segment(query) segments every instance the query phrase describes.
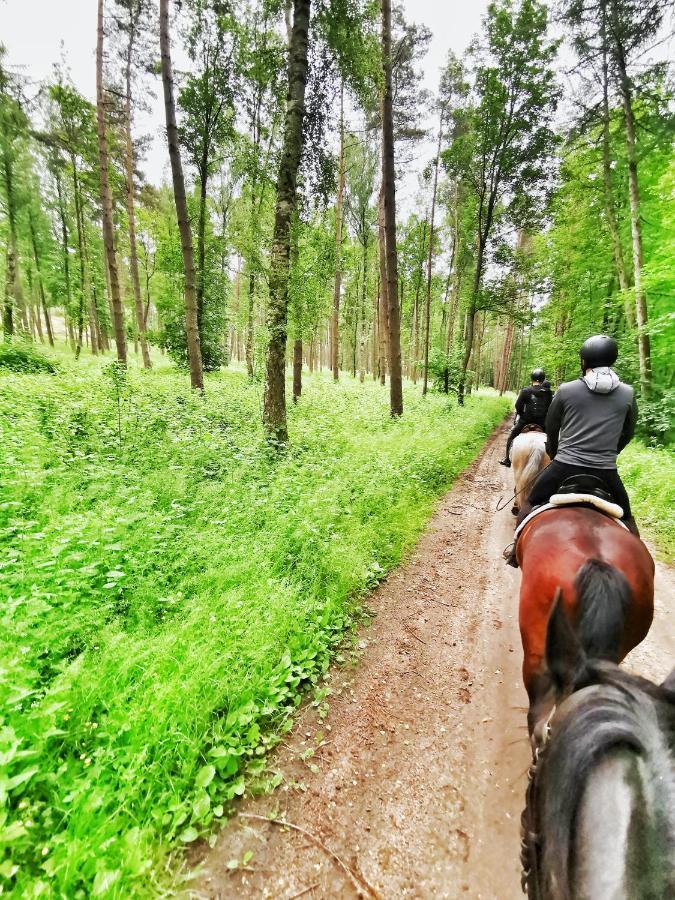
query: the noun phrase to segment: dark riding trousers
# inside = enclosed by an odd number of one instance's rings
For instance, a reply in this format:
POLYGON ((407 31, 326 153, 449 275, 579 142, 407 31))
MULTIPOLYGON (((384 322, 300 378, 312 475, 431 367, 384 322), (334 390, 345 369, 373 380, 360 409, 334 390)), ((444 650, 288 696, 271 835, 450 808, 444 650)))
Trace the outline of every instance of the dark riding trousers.
POLYGON ((557 492, 560 486, 567 477, 578 475, 592 475, 602 480, 615 501, 623 508, 625 519, 632 517, 629 498, 625 488, 616 469, 598 469, 590 467, 566 464, 554 459, 538 476, 531 489, 528 500, 533 507, 549 502, 551 496, 557 492))

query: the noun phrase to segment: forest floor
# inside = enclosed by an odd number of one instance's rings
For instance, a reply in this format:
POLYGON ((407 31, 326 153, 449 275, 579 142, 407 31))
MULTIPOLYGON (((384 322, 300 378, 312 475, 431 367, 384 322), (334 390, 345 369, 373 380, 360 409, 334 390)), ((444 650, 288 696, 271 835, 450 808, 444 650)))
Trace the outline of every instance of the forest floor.
MULTIPOLYGON (((517 620, 519 573, 503 564, 501 552, 511 539, 514 522, 508 508, 495 513, 496 502, 511 495, 511 473, 498 465, 506 429, 501 427, 445 497, 408 562, 391 574, 369 598, 374 620, 358 634, 359 665, 334 668, 330 674, 329 713, 323 721, 315 708, 307 705, 271 764, 285 776, 282 786, 271 795, 244 801, 205 859, 192 896, 205 898, 384 897, 519 898, 519 824, 530 752, 525 725, 526 697, 520 678, 521 651, 517 620), (270 816, 293 825, 293 829, 265 821, 270 816)), ((656 617, 648 639, 629 657, 628 666, 655 680, 665 677, 675 655, 675 610, 666 607, 666 597, 675 595, 675 571, 658 564, 656 617)))

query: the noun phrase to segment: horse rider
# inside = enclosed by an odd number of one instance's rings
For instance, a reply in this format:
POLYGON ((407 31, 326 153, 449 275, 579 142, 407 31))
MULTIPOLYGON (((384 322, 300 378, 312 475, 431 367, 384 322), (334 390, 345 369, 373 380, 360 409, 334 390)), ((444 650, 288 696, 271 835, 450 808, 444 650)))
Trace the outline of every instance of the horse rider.
POLYGON ((592 475, 600 479, 615 500, 624 509, 623 521, 632 533, 640 536, 631 511, 629 498, 617 470, 617 456, 633 437, 637 418, 637 405, 633 388, 622 382, 612 367, 618 356, 618 345, 611 336, 597 335, 586 339, 580 350, 581 375, 578 379, 560 385, 550 406, 546 420, 547 452, 552 461, 540 474, 532 487, 526 502, 522 506, 518 521, 522 521, 536 505, 546 504, 568 477, 578 475, 592 475))
POLYGON ((531 386, 522 388, 515 403, 517 417, 516 422, 507 440, 505 458, 500 460, 500 464, 507 467, 511 467, 510 451, 513 440, 522 432, 526 425, 537 425, 544 431, 547 413, 552 401, 551 385, 545 378, 545 373, 543 369, 537 368, 531 372, 531 386))

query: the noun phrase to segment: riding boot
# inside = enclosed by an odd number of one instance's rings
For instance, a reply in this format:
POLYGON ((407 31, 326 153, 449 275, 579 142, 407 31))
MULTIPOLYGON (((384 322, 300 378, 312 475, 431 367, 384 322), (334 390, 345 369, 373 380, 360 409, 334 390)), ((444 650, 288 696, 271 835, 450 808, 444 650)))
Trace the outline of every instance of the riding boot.
POLYGON ((629 531, 637 537, 640 538, 640 533, 637 525, 633 516, 630 517, 625 517, 621 520, 627 527, 629 531))
POLYGON ((499 461, 499 464, 506 467, 511 467, 511 464, 512 465, 510 460, 507 455, 504 459, 499 461))
POLYGON ((503 552, 503 557, 507 565, 508 565, 514 568, 520 568, 516 556, 516 542, 511 543, 503 552))

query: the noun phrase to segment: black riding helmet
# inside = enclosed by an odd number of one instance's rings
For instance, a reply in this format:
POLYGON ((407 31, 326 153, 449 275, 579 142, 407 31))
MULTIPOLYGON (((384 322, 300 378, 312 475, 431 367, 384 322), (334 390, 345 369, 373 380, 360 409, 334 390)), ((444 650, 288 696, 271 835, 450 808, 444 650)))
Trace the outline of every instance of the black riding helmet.
POLYGON ((611 337, 607 335, 596 335, 587 339, 582 346, 580 350, 580 357, 582 372, 586 372, 586 369, 613 365, 618 357, 618 346, 615 340, 611 337))
POLYGON ((531 381, 533 382, 537 381, 538 382, 542 382, 545 378, 545 371, 541 368, 535 368, 531 373, 531 381))

